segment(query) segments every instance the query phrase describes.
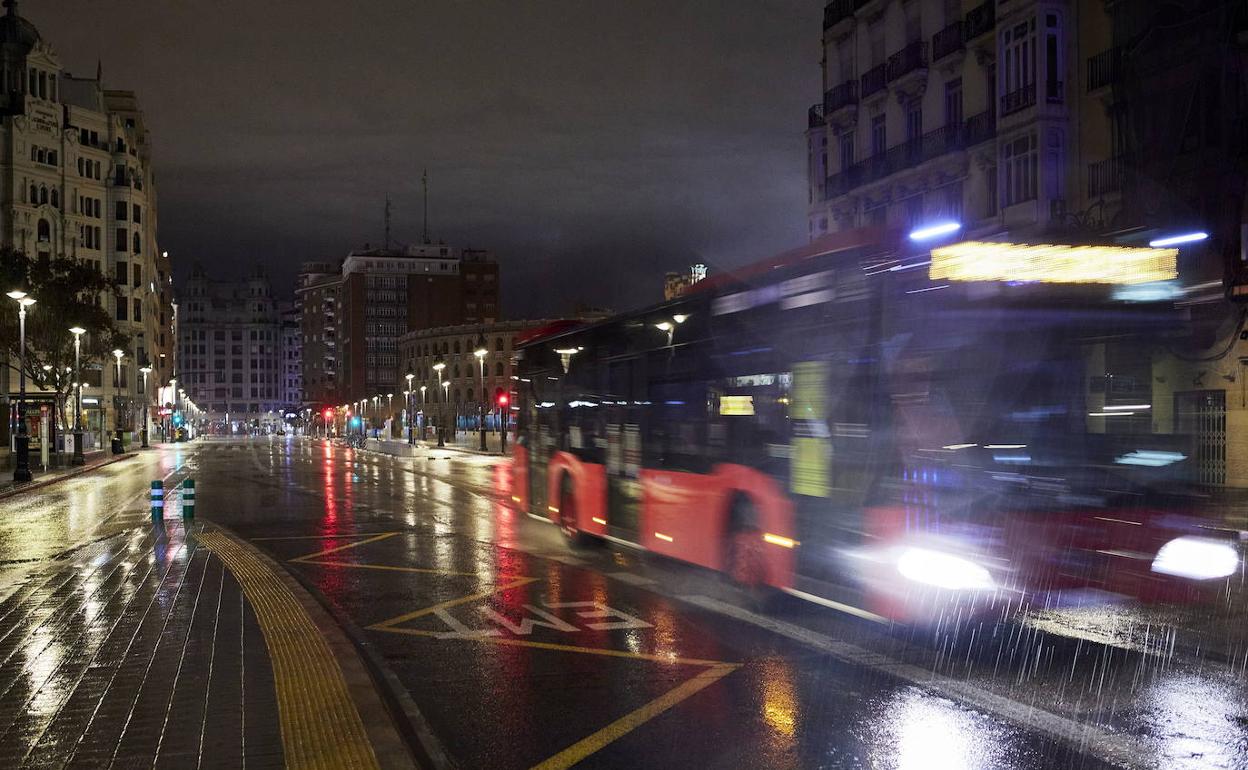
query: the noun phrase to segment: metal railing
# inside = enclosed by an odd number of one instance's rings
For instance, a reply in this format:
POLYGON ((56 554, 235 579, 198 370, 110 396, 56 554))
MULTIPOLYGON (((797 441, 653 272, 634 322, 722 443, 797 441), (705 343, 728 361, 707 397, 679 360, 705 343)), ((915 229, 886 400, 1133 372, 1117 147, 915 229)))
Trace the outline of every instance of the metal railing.
POLYGON ((882 63, 866 71, 861 77, 861 98, 864 99, 884 89, 887 83, 886 74, 886 64, 882 63))
POLYGON ((1092 56, 1087 61, 1087 90, 1091 92, 1121 82, 1123 58, 1121 48, 1115 47, 1092 56))
POLYGON ((1035 82, 1023 86, 1001 97, 1001 116, 1008 115, 1035 105, 1035 82))
POLYGON ((826 91, 823 106, 823 114, 828 117, 843 107, 858 103, 858 80, 848 80, 826 91))
POLYGON ((870 0, 830 0, 824 10, 823 29, 827 30, 851 15, 858 9, 865 5, 870 0))
POLYGON ((995 28, 995 0, 987 0, 969 12, 965 15, 963 33, 965 42, 969 42, 982 35, 991 31, 995 28))
POLYGON ((886 80, 890 82, 919 69, 925 68, 928 62, 927 55, 927 42, 919 40, 909 43, 900 50, 890 56, 887 62, 886 80))
POLYGON ((935 34, 932 39, 932 61, 934 62, 963 49, 963 22, 959 20, 950 24, 935 34))
POLYGON ((1119 156, 1088 164, 1088 194, 1090 198, 1099 197, 1107 193, 1114 192, 1121 190, 1124 164, 1123 158, 1119 156))
POLYGON ((816 103, 808 108, 808 128, 817 128, 825 125, 824 114, 824 105, 821 103, 816 103))
POLYGON ((995 111, 990 109, 972 116, 966 120, 963 137, 965 146, 969 147, 991 139, 995 137, 996 119, 995 111))

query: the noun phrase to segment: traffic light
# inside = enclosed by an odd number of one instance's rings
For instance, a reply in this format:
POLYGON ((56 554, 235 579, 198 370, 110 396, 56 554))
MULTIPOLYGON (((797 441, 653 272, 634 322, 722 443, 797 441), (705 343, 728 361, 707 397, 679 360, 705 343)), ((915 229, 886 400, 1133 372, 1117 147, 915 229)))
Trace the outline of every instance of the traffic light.
POLYGON ((323 413, 324 419, 327 421, 331 420, 333 416, 333 410, 329 408, 326 408, 323 413))
POLYGON ((509 394, 501 388, 496 388, 495 397, 496 404, 501 409, 505 409, 509 403, 509 394))

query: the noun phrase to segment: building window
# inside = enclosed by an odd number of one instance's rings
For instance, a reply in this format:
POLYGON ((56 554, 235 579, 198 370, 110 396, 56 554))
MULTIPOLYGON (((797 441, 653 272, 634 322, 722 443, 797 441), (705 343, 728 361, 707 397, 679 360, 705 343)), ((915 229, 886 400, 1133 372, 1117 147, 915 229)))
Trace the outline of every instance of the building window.
POLYGON ((119 285, 126 285, 128 282, 128 263, 124 261, 118 261, 116 264, 116 283, 119 285))
POLYGON ((1035 84, 1035 44, 1034 19, 1012 26, 1003 33, 1004 52, 1003 82, 1004 94, 1012 94, 1035 84))
POLYGON ((504 374, 504 364, 500 361, 496 362, 495 369, 495 377, 502 377, 504 374))
POLYGON ((873 156, 878 156, 883 155, 886 150, 886 116, 882 114, 873 117, 871 121, 871 151, 873 156))
POLYGON ((852 130, 847 130, 842 132, 838 136, 838 146, 840 169, 844 171, 850 168, 854 162, 854 134, 852 130))
POLYGON ((137 224, 141 222, 141 208, 139 204, 133 204, 132 209, 132 214, 133 222, 137 224))
POLYGON ((123 321, 129 320, 127 319, 128 313, 127 312, 128 306, 125 298, 118 297, 116 304, 116 320, 123 321))
POLYGON ((59 191, 54 188, 50 192, 50 203, 52 207, 56 208, 60 208, 59 191))
POLYGON ((920 99, 914 99, 906 104, 906 137, 907 141, 914 141, 920 139, 923 132, 922 109, 922 104, 920 99))
POLYGON ((116 201, 115 218, 118 221, 127 221, 127 203, 124 201, 116 201))
POLYGON ((126 228, 117 228, 116 231, 115 246, 115 250, 123 252, 127 251, 129 247, 129 235, 126 228))
POLYGON ((37 228, 37 238, 39 242, 49 242, 51 238, 50 224, 48 220, 42 218, 38 221, 37 228))
POLYGON ((141 299, 133 299, 133 320, 137 323, 142 321, 141 303, 141 299))
POLYGON ((962 79, 958 77, 948 81, 945 86, 945 125, 955 131, 963 122, 963 102, 962 79))
POLYGON ((1034 199, 1036 194, 1037 150, 1035 136, 1029 134, 1004 144, 1002 150, 1002 159, 1004 170, 1003 205, 1008 206, 1034 199))
POLYGON ((133 245, 133 254, 141 254, 141 236, 139 232, 135 232, 132 239, 133 245))

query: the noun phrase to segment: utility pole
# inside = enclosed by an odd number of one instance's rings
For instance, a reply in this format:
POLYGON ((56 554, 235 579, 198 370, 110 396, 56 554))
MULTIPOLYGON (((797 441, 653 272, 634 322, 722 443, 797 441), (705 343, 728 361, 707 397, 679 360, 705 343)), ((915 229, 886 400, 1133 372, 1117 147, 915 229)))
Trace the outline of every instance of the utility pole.
POLYGON ((391 245, 391 199, 387 193, 385 204, 384 213, 384 226, 385 230, 384 237, 384 248, 388 251, 391 245))
POLYGON ((425 169, 422 174, 423 202, 423 211, 422 244, 429 244, 428 225, 428 178, 427 169, 425 169))

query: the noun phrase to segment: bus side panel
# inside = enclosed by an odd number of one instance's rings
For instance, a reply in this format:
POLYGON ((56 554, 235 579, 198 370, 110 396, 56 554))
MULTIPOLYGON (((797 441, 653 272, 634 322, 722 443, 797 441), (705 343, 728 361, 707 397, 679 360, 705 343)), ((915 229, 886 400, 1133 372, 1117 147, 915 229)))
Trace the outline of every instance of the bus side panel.
POLYGON ((724 480, 720 476, 642 468, 640 472, 642 495, 639 539, 642 546, 659 554, 716 570, 722 569, 726 501, 724 480))
MULTIPOLYGON (((723 494, 722 509, 726 509, 732 494, 743 494, 749 499, 755 511, 760 539, 765 534, 777 535, 777 543, 765 542, 762 551, 767 574, 766 583, 777 588, 792 588, 796 563, 795 548, 780 544, 786 539, 793 541, 798 548, 794 503, 773 476, 748 466, 733 464, 722 464, 715 467, 715 476, 721 479, 723 494)), ((716 536, 723 543, 725 520, 716 536)))
POLYGON ((521 511, 530 512, 529 477, 530 471, 528 449, 519 444, 513 446, 513 458, 511 466, 511 490, 512 500, 521 511))
POLYGON ((558 451, 551 457, 547 473, 548 507, 547 516, 556 523, 560 521, 559 504, 562 480, 565 475, 571 476, 576 503, 577 518, 575 524, 579 531, 601 536, 606 533, 606 468, 601 464, 584 462, 568 452, 558 451))

